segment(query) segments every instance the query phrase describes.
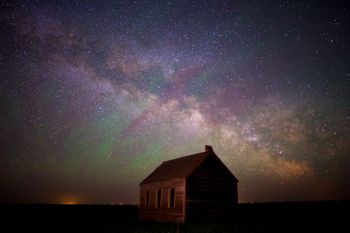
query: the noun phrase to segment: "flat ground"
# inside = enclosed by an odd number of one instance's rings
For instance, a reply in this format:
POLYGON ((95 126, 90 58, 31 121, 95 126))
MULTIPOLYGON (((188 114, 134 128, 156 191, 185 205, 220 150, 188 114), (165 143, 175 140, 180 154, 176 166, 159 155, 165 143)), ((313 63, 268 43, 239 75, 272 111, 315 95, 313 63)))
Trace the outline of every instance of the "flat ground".
POLYGON ((0 205, 1 217, 1 232, 13 232, 18 231, 29 232, 98 232, 163 233, 176 233, 223 232, 329 232, 349 232, 349 227, 348 220, 350 208, 350 201, 330 201, 328 202, 307 202, 285 203, 271 203, 239 204, 236 215, 229 221, 219 221, 193 222, 182 224, 139 222, 137 218, 138 214, 138 207, 125 205, 124 206, 116 205, 22 205, 18 204, 12 205, 0 205))

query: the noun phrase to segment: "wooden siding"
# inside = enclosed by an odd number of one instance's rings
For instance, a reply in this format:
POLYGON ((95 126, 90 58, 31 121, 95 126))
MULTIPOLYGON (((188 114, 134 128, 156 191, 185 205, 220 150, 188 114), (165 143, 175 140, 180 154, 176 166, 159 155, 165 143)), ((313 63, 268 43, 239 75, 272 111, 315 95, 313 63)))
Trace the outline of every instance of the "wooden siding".
POLYGON ((145 184, 140 186, 140 207, 139 216, 140 220, 148 221, 146 220, 165 222, 176 222, 180 223, 184 222, 184 211, 185 189, 185 179, 172 179, 174 180, 157 182, 149 184, 145 184), (175 207, 170 209, 169 205, 170 189, 175 187, 175 207), (160 188, 161 190, 161 207, 157 209, 157 193, 160 188), (148 190, 150 193, 150 205, 148 209, 145 205, 146 199, 146 193, 148 190))
POLYGON ((187 190, 186 197, 187 195, 186 208, 186 220, 216 219, 223 219, 232 216, 238 201, 237 192, 237 183, 231 174, 228 174, 226 168, 222 169, 223 164, 214 157, 208 157, 187 179, 187 190))

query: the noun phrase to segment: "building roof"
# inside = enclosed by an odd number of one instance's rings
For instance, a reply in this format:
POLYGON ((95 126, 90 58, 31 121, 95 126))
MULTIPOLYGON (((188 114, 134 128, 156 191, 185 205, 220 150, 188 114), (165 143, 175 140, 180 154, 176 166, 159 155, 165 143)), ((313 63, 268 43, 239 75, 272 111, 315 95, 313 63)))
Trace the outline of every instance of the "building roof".
POLYGON ((208 156, 212 155, 217 157, 214 152, 211 146, 206 145, 206 151, 199 153, 182 157, 176 159, 165 161, 159 166, 148 176, 140 183, 140 185, 145 184, 179 178, 185 178, 191 174, 208 156))

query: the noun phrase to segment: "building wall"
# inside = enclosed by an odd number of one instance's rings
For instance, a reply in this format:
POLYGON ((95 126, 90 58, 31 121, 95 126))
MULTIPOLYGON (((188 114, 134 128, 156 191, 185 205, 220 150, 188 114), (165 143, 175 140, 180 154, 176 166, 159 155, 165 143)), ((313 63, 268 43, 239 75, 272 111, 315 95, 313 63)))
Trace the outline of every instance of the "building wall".
POLYGON ((235 179, 222 165, 220 161, 219 163, 214 157, 210 157, 200 165, 187 179, 187 190, 186 194, 187 198, 186 205, 186 221, 209 219, 224 219, 232 217, 238 202, 237 189, 237 183, 235 179))
POLYGON ((169 181, 157 182, 150 184, 145 184, 140 186, 140 207, 139 216, 140 220, 149 221, 179 222, 178 223, 184 222, 185 218, 184 209, 185 201, 184 203, 185 195, 185 179, 174 179, 169 181), (175 204, 174 208, 169 207, 170 190, 171 188, 175 188, 175 194, 174 198, 175 204), (161 189, 161 205, 159 209, 157 206, 157 194, 159 189, 161 189), (146 196, 147 190, 149 193, 149 207, 146 206, 146 196))

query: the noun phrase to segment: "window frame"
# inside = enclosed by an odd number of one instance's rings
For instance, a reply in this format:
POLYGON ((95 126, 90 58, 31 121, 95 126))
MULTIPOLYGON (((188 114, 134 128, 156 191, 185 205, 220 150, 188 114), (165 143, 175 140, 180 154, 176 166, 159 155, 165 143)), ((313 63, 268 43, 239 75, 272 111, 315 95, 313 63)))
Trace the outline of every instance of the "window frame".
POLYGON ((157 189, 157 195, 156 193, 157 197, 156 202, 155 204, 156 208, 161 208, 162 206, 162 189, 157 189))
POLYGON ((175 208, 175 203, 176 189, 177 188, 173 187, 169 189, 168 202, 168 208, 175 208))
POLYGON ((150 206, 150 191, 148 190, 146 190, 145 199, 145 208, 149 208, 150 206))

